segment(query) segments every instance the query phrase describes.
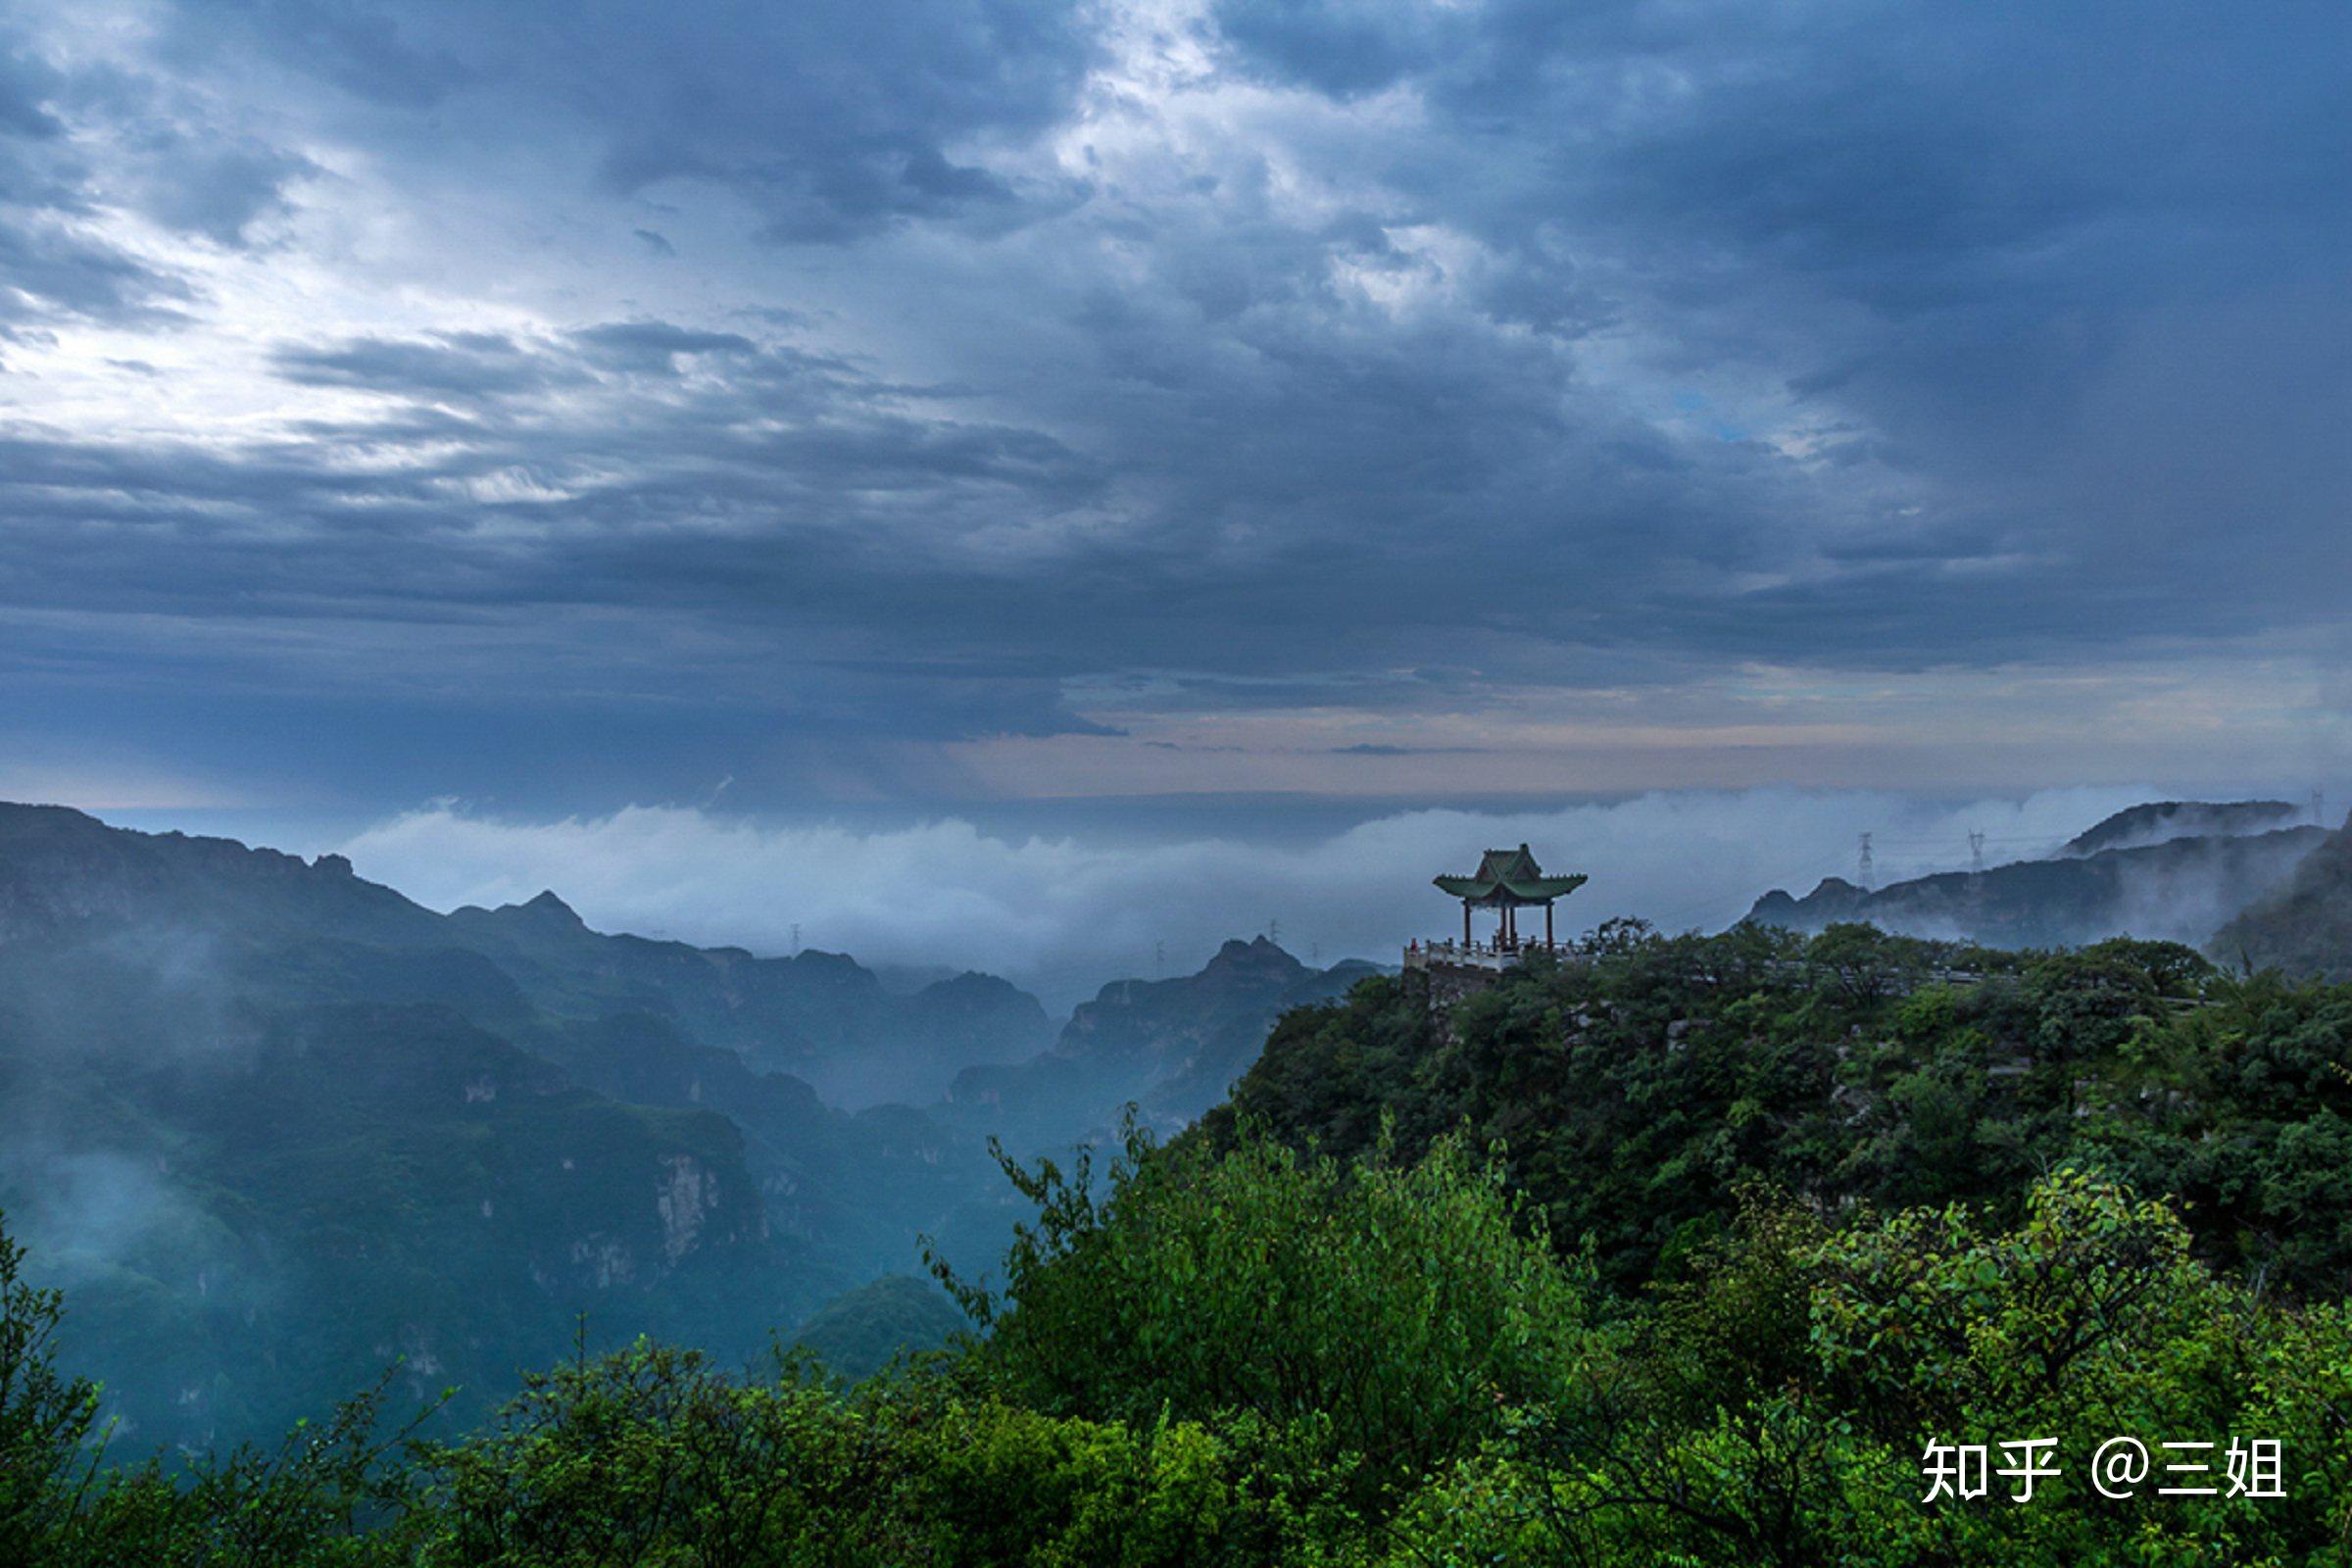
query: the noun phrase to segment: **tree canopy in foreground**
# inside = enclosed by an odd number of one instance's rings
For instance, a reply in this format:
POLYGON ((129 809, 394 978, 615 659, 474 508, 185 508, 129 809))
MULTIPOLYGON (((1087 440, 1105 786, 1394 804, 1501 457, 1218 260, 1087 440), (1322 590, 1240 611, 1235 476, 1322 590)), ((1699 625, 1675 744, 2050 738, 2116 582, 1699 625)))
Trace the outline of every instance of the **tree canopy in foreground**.
POLYGON ((70 1564, 1605 1564, 2343 1563, 2352 1490, 2352 1344, 2342 1195, 2352 991, 2223 976, 2183 950, 2127 943, 2068 956, 1958 955, 1856 931, 1672 940, 1622 927, 1462 1006, 1443 1029, 1393 980, 1287 1017, 1228 1109, 1167 1148, 1132 1134, 1102 1169, 1006 1166, 1037 1211, 991 1281, 953 1280, 974 1331, 850 1386, 799 1351, 739 1371, 653 1343, 534 1374, 490 1425, 459 1443, 415 1441, 373 1393, 268 1451, 123 1463, 103 1443, 100 1394, 58 1366, 49 1336, 68 1303, 25 1283, 20 1251, 0 1245, 0 1560, 70 1564), (2088 1466, 2106 1440, 2214 1443, 2214 1495, 2101 1494, 2088 1466), (1927 1501, 1931 1446, 2051 1440, 2032 1501, 1996 1474, 1984 1498, 1927 1501), (2277 1496, 2232 1493, 2221 1455, 2254 1439, 2278 1446, 2277 1496))

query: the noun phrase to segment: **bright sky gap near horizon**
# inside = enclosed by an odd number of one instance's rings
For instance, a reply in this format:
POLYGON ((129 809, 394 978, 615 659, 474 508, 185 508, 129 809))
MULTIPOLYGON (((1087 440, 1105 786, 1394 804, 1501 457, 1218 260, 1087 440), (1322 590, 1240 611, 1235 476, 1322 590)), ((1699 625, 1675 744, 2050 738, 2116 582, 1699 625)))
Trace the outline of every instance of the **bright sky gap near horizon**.
POLYGON ((1964 845, 1971 824, 2052 842, 2152 793, 2284 796, 2351 779, 2352 11, 2338 4, 544 4, 11 1, 0 34, 0 794, 307 849, 355 846, 363 868, 431 900, 548 881, 596 917, 772 944, 799 896, 842 947, 1018 969, 1048 949, 1245 931, 1268 913, 1331 953, 1385 943, 1437 872, 1487 837, 1597 870, 1592 906, 1711 922, 1771 885, 1845 868, 1855 827, 1964 845), (945 879, 927 911, 856 890, 916 870, 945 879), (1316 929, 1318 887, 1381 915, 1316 929))

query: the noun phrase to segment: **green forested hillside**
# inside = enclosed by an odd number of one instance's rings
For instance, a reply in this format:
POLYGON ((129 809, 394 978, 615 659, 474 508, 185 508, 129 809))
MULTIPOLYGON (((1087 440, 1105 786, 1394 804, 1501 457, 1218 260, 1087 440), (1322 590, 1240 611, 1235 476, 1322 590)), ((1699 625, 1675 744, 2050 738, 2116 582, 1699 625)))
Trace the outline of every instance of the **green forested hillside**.
POLYGON ((1365 982, 1342 1004, 1288 1014, 1228 1106, 1205 1118, 1203 1136, 1226 1139, 1240 1122, 1345 1156, 1368 1148, 1388 1116, 1408 1152, 1457 1126, 1505 1146, 1505 1168, 1565 1238, 1591 1237, 1604 1276, 1635 1283, 1725 1232, 1742 1184, 1762 1180, 1825 1210, 1978 1201, 2013 1216, 2031 1180, 2068 1157, 2086 1157, 2148 1194, 2177 1197, 2204 1253, 2233 1276, 2337 1295, 2352 1287, 2351 990, 2224 973, 2183 946, 2118 940, 2074 953, 2022 954, 1920 942, 1847 925, 1811 939, 1746 925, 1720 937, 1661 938, 1635 924, 1604 928, 1574 963, 1530 965, 1436 1026, 1402 980, 1365 982))
MULTIPOLYGON (((810 952, 783 959, 595 932, 552 893, 505 907, 435 913, 361 877, 334 856, 310 861, 222 840, 126 832, 64 808, 0 805, 0 1204, 34 1250, 33 1277, 73 1292, 64 1348, 107 1389, 105 1415, 132 1445, 200 1448, 271 1433, 398 1361, 398 1396, 460 1386, 437 1431, 483 1417, 524 1368, 562 1353, 583 1318, 599 1349, 647 1333, 701 1347, 729 1366, 875 1276, 920 1267, 920 1234, 967 1270, 991 1264, 1018 1208, 985 1151, 999 1129, 1024 1153, 1116 1122, 1120 1101, 1141 1094, 1178 1119, 1220 1097, 1287 1004, 1338 994, 1360 968, 1313 972, 1268 943, 1235 944, 1200 977, 1109 987, 1054 1054, 1040 1004, 999 978, 967 973, 896 994, 847 956, 810 952), (894 1092, 934 1097, 959 1067, 1020 1084, 1012 1103, 892 1104, 894 1092)), ((871 1332, 832 1343, 862 1367, 889 1353, 871 1332)), ((937 1315, 907 1318, 911 1344, 938 1340, 937 1315)))
POLYGON ((793 1348, 810 1353, 831 1375, 855 1381, 874 1374, 904 1352, 935 1349, 945 1345, 965 1327, 965 1319, 936 1280, 901 1274, 884 1276, 842 1294, 807 1320, 792 1335, 793 1348))
POLYGON ((2352 980, 2352 825, 2335 832, 2299 865, 2287 883, 2246 908, 2216 934, 2208 946, 2219 961, 2249 968, 2275 966, 2293 974, 2315 975, 2337 981, 2352 980))
POLYGON ((843 1112, 767 1060, 856 1061, 876 1081, 1039 1046, 1045 1018, 1034 1000, 981 975, 886 998, 870 973, 833 955, 781 959, 595 934, 551 895, 509 909, 434 914, 325 857, 314 862, 219 840, 124 832, 70 809, 0 805, 0 1205, 36 1250, 35 1275, 74 1292, 65 1348, 107 1387, 106 1416, 133 1446, 208 1446, 273 1432, 397 1361, 400 1397, 461 1386, 444 1426, 485 1415, 523 1368, 561 1353, 585 1316, 590 1344, 604 1348, 647 1331, 704 1346, 733 1365, 840 1292, 886 1270, 919 1266, 916 1232, 1001 1237, 983 1140, 901 1107, 843 1112))
POLYGON ((1165 1149, 1137 1132, 1102 1169, 1005 1166, 1034 1216, 990 1281, 952 1277, 974 1332, 956 1348, 845 1391, 794 1353, 744 1376, 658 1343, 566 1360, 527 1382, 496 1421, 462 1443, 387 1446, 392 1409, 360 1405, 273 1454, 213 1458, 186 1476, 118 1468, 85 1487, 87 1395, 44 1351, 55 1301, 11 1287, 0 1367, 0 1555, 74 1562, 901 1564, 2345 1564, 2352 1494, 2352 1247, 2342 1176, 2352 1100, 2352 989, 2222 975, 2183 948, 2122 943, 2067 956, 1946 950, 1845 927, 1810 940, 1757 931, 1673 940, 1623 925, 1434 1019, 1402 981, 1377 978, 1285 1018, 1230 1107, 1165 1149), (2161 1495, 2162 1472, 2106 1496, 2090 1483, 2093 1450, 2115 1438, 2215 1443, 2212 1495, 2161 1495), (2048 1439, 2033 1498, 1997 1472, 1981 1499, 1924 1501, 1929 1446, 2048 1439))
POLYGON ((1109 1130, 1131 1102, 1146 1122, 1166 1129, 1181 1128, 1223 1100, 1233 1083, 1256 1057, 1272 1020, 1290 1007, 1338 997, 1375 968, 1359 960, 1347 960, 1328 969, 1311 968, 1262 935, 1250 941, 1228 940, 1198 974, 1157 980, 1118 980, 1104 985, 1094 1000, 1079 1005, 1051 1052, 1013 1065, 974 1065, 957 1074, 943 1113, 964 1124, 986 1128, 1016 1144, 1048 1141, 1072 1129, 1109 1130))

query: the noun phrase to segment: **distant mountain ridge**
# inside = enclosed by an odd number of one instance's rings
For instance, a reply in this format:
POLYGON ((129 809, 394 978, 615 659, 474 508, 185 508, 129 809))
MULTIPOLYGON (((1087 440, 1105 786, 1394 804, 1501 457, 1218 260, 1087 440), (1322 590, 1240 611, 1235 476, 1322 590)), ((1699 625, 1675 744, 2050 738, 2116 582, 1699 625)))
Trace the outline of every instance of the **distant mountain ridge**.
POLYGON ((410 1391, 506 1388, 515 1365, 561 1354, 578 1311, 612 1333, 666 1330, 736 1355, 880 1268, 912 1266, 916 1231, 947 1232, 996 1177, 978 1137, 903 1106, 838 1111, 778 1061, 936 1097, 955 1065, 1036 1052, 1053 1034, 1037 1002, 993 977, 965 975, 895 997, 838 954, 774 958, 591 932, 557 896, 442 916, 357 875, 341 857, 299 858, 220 839, 127 832, 67 808, 0 805, 0 1203, 75 1289, 76 1320, 135 1442, 219 1440, 281 1426, 405 1356, 410 1391))
POLYGON ((451 931, 516 978, 533 1004, 558 1014, 595 1016, 621 1007, 668 1012, 697 1040, 743 1052, 755 1064, 803 1076, 834 1103, 922 1102, 937 1098, 958 1067, 974 1061, 1018 1059, 1046 1047, 1054 1028, 1040 1002, 999 977, 967 972, 901 995, 885 988, 878 976, 845 955, 810 950, 786 957, 759 957, 740 948, 699 948, 678 942, 593 931, 551 891, 524 904, 489 909, 462 906, 447 917, 451 931))
POLYGON ((1229 1086, 1254 1061, 1275 1019, 1292 1007, 1331 1000, 1379 968, 1351 959, 1323 970, 1307 966, 1263 935, 1247 941, 1231 940, 1195 975, 1157 980, 1124 979, 1103 985, 1094 1000, 1078 1006, 1052 1050, 1019 1064, 967 1067, 954 1081, 943 1114, 1018 1131, 1068 1125, 1107 1128, 1127 1102, 1136 1102, 1147 1120, 1167 1130, 1185 1124, 1224 1099, 1229 1086))
POLYGON ((399 1361, 402 1392, 420 1400, 452 1383, 475 1398, 564 1353, 580 1313, 599 1342, 655 1332, 736 1359, 797 1321, 847 1368, 886 1354, 893 1336, 937 1337, 940 1304, 901 1285, 858 1293, 861 1282, 913 1265, 920 1232, 968 1274, 994 1265, 1018 1201, 983 1147, 993 1131, 1027 1152, 1111 1126, 1128 1098, 1165 1128, 1197 1116, 1254 1056, 1281 1009, 1343 991, 1370 965, 1310 969, 1269 942, 1229 943, 1199 976, 1109 984, 1056 1037, 1037 1001, 996 977, 968 973, 894 989, 846 956, 811 952, 781 958, 593 931, 552 891, 515 905, 439 914, 360 876, 342 857, 300 858, 220 839, 128 832, 66 808, 0 805, 0 1208, 73 1294, 76 1360, 105 1377, 126 1442, 212 1444, 283 1428, 399 1361), (827 1104, 821 1085, 930 1103, 827 1104))
POLYGON ((2348 819, 2298 865, 2291 877, 2221 928, 2206 945, 2208 954, 2222 964, 2281 968, 2296 977, 2352 982, 2352 819, 2348 819))
POLYGON ((2015 948, 2077 947, 2123 934, 2203 946, 2234 914, 2279 887, 2328 835, 2320 826, 2265 826, 2294 819, 2296 808, 2279 802, 2209 803, 2164 802, 2119 811, 2069 842, 2052 858, 2016 861, 1983 870, 1936 873, 1869 891, 1841 878, 1827 878, 1801 900, 1776 888, 1756 901, 1746 919, 1814 934, 1834 923, 1859 920, 1901 934, 2015 948))
POLYGON ((2282 801, 2251 801, 2223 803, 2169 801, 2139 805, 2114 813, 2062 846, 2058 856, 2080 858, 2114 849, 2142 848, 2179 839, 2251 836, 2300 825, 2303 808, 2282 801))
MULTIPOLYGON (((1024 1058, 1052 1043, 1054 1027, 1038 1001, 999 978, 967 973, 901 997, 845 955, 812 951, 783 957, 591 930, 553 891, 496 909, 466 906, 443 916, 355 873, 345 858, 326 854, 314 860, 222 839, 120 830, 68 807, 0 805, 0 942, 24 931, 55 931, 81 920, 113 920, 235 932, 242 938, 347 942, 405 953, 471 953, 492 961, 523 1002, 559 1017, 591 1018, 628 1010, 668 1016, 698 1042, 742 1051, 758 1065, 805 1077, 839 1104, 936 1099, 957 1067, 976 1060, 1024 1058)), ((497 984, 477 968, 471 985, 497 984)))

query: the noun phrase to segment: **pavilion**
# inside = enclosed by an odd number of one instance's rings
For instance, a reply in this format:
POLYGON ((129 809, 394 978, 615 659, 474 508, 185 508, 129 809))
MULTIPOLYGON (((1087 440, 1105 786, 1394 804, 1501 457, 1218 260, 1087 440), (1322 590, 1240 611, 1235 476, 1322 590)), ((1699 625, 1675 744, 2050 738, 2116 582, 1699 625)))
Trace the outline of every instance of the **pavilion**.
POLYGON ((1472 949, 1471 911, 1474 906, 1496 909, 1499 918, 1494 947, 1499 952, 1516 952, 1522 945, 1516 927, 1516 909, 1525 906, 1543 906, 1544 913, 1544 947, 1554 947, 1552 909, 1553 902, 1575 891, 1588 880, 1587 875, 1544 876, 1525 842, 1516 851, 1487 850, 1477 872, 1469 876, 1439 875, 1433 883, 1443 891, 1463 901, 1463 947, 1472 949))

